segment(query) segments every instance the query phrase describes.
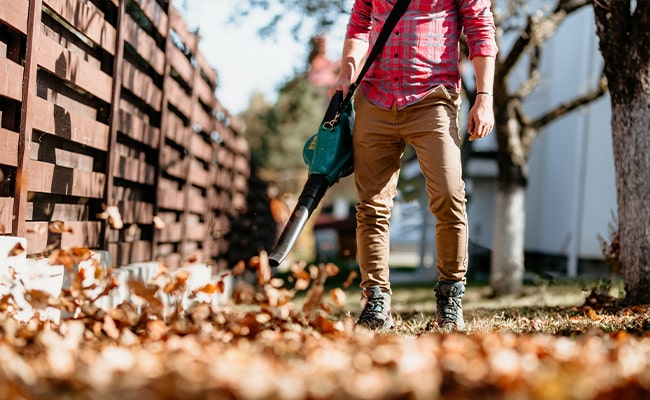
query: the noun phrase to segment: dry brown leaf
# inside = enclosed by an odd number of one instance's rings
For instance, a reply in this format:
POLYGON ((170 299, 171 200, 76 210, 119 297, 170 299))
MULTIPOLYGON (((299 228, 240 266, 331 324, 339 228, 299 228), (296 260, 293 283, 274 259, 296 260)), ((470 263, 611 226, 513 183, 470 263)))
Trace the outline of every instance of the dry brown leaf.
POLYGON ((51 295, 44 291, 36 289, 31 289, 26 291, 26 295, 25 298, 29 304, 33 307, 37 309, 44 309, 49 306, 49 302, 51 295))
POLYGON ((327 276, 330 277, 334 276, 338 274, 340 270, 338 266, 337 266, 333 263, 327 263, 325 266, 325 271, 327 276))
POLYGON ((140 280, 131 279, 127 283, 131 291, 136 295, 144 300, 150 304, 159 304, 160 300, 157 296, 158 288, 154 286, 147 285, 140 280))
POLYGON ((118 230, 122 229, 124 225, 123 224, 122 218, 120 213, 118 207, 114 206, 107 206, 102 213, 97 215, 98 218, 103 219, 107 221, 109 226, 113 229, 118 230))
POLYGON ((353 270, 349 272, 348 276, 342 286, 345 288, 348 288, 352 286, 354 280, 358 275, 358 273, 354 270, 353 270))
POLYGON ((15 302, 13 295, 11 293, 3 295, 0 299, 0 312, 5 312, 11 307, 12 307, 15 302))
POLYGON ((168 333, 170 329, 164 321, 160 320, 149 320, 146 325, 149 335, 149 339, 152 341, 157 341, 162 339, 168 333))
POLYGON ((204 293, 208 294, 223 293, 224 289, 224 282, 222 281, 218 281, 214 283, 211 282, 195 290, 195 293, 204 293))
POLYGON ((261 251, 258 259, 258 263, 257 267, 258 271, 258 284, 261 285, 267 284, 270 281, 272 273, 271 268, 269 262, 268 255, 265 251, 261 251))
POLYGON ((92 251, 87 248, 83 247, 73 247, 69 249, 69 250, 72 255, 77 261, 77 263, 88 260, 92 257, 93 253, 92 251))
POLYGON ((31 227, 26 230, 28 233, 32 233, 39 236, 46 235, 47 233, 48 228, 46 225, 42 224, 38 224, 37 226, 31 227))
POLYGON ((238 276, 244 273, 246 269, 246 265, 243 260, 238 261, 232 270, 232 275, 234 276, 238 276))
POLYGON ((218 280, 216 283, 216 289, 217 293, 222 294, 225 292, 225 282, 222 280, 218 280))
POLYGON ((292 274, 295 279, 294 288, 299 291, 306 290, 311 282, 311 277, 309 273, 305 269, 304 265, 298 263, 294 263, 290 268, 292 274))
POLYGON ((255 290, 254 286, 247 282, 243 281, 237 281, 233 290, 233 299, 236 304, 253 304, 255 297, 255 290))
POLYGON ((128 228, 125 231, 125 235, 130 236, 135 236, 138 230, 138 225, 136 224, 130 224, 128 228))
POLYGON ((56 234, 69 233, 73 233, 73 232, 72 228, 66 226, 64 222, 62 221, 53 221, 48 224, 48 228, 49 232, 56 234))
POLYGON ((280 288, 284 286, 284 281, 282 278, 274 277, 275 278, 271 278, 271 279, 269 282, 270 285, 275 288, 280 288))
POLYGON ((193 264, 198 262, 199 260, 199 255, 195 253, 186 258, 185 263, 186 264, 193 264))
POLYGON ((314 265, 310 265, 308 268, 311 279, 315 280, 319 277, 321 269, 319 266, 314 265))
POLYGON ((324 288, 322 285, 314 284, 308 291, 304 302, 302 310, 304 314, 309 315, 323 308, 323 296, 324 288))
POLYGON ((310 325, 317 329, 319 333, 325 334, 329 334, 341 332, 344 330, 344 324, 340 321, 334 321, 328 318, 322 314, 318 314, 310 321, 310 325))
POLYGON ((306 277, 301 279, 296 280, 294 287, 295 289, 299 291, 306 290, 309 286, 311 282, 311 279, 308 274, 305 273, 306 277))
POLYGON ((17 242, 11 250, 9 251, 8 256, 9 257, 13 257, 21 254, 25 252, 25 248, 23 247, 21 242, 17 242))
POLYGON ((340 308, 344 307, 346 303, 347 298, 345 292, 340 288, 332 288, 334 289, 330 289, 329 294, 330 299, 335 307, 340 308))
POLYGON ((106 314, 103 320, 103 324, 102 328, 104 332, 105 332, 107 336, 115 340, 119 339, 120 333, 120 332, 115 323, 115 322, 112 317, 108 314, 106 314))
POLYGON ((153 225, 155 229, 161 230, 165 228, 166 227, 166 223, 158 216, 154 216, 153 219, 153 225))
POLYGON ((61 265, 68 270, 72 270, 72 269, 77 263, 72 254, 67 250, 54 250, 48 258, 49 265, 61 265))
POLYGON ((114 309, 109 310, 108 312, 113 320, 122 324, 126 326, 135 326, 140 319, 140 315, 135 304, 128 302, 123 302, 114 309))
POLYGON ((257 270, 259 267, 260 259, 259 255, 258 255, 250 258, 248 262, 248 267, 257 270))
POLYGON ((186 270, 179 270, 175 272, 175 278, 178 284, 181 285, 185 284, 189 278, 190 277, 190 273, 186 270))

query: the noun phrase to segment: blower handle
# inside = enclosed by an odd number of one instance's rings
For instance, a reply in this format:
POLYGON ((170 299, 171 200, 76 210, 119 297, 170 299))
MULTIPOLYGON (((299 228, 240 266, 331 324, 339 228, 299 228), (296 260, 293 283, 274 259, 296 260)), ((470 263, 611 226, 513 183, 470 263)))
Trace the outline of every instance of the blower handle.
POLYGON ((343 91, 336 91, 332 97, 329 104, 322 121, 323 125, 329 124, 333 127, 337 122, 338 118, 343 108, 343 91))

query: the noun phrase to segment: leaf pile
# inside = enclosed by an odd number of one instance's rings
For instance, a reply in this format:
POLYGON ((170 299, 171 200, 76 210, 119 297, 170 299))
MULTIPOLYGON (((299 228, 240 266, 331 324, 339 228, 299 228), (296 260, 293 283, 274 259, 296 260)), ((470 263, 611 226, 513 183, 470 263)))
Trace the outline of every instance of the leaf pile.
POLYGON ((188 307, 181 307, 188 277, 179 271, 169 271, 163 264, 151 282, 129 284, 135 300, 106 311, 94 305, 99 293, 107 293, 117 285, 109 270, 88 286, 83 272, 77 270, 71 284, 58 299, 46 299, 48 305, 61 308, 64 317, 59 325, 39 320, 38 316, 23 324, 11 317, 10 299, 4 299, 0 320, 0 398, 23 399, 373 399, 500 398, 527 399, 578 399, 641 398, 650 394, 650 317, 647 308, 606 310, 587 305, 569 310, 566 318, 581 327, 569 334, 548 334, 550 321, 520 316, 504 317, 500 326, 481 330, 482 316, 475 314, 466 333, 441 333, 429 319, 397 319, 397 328, 387 332, 371 332, 355 326, 353 317, 346 312, 345 287, 326 290, 326 279, 340 272, 334 264, 314 266, 294 265, 287 280, 273 276, 263 253, 247 265, 239 264, 231 273, 236 281, 231 304, 222 307, 200 300, 200 293, 211 294, 223 290, 222 279, 189 293, 195 301, 188 307), (626 314, 635 325, 628 333, 625 318, 620 330, 608 332, 594 328, 596 322, 626 314), (254 271, 255 279, 245 279, 245 273, 254 271))

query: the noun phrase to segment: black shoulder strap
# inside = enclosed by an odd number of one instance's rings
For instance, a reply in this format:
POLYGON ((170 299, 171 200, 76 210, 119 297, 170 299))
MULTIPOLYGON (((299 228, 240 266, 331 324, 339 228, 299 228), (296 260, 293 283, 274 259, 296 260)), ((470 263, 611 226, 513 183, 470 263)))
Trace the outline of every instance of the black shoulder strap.
POLYGON ((357 87, 361 82, 364 76, 374 61, 383 49, 385 43, 395 26, 410 4, 411 0, 397 0, 382 28, 375 43, 368 56, 355 82, 351 84, 348 94, 341 104, 340 110, 344 109, 343 108, 352 97, 357 87))

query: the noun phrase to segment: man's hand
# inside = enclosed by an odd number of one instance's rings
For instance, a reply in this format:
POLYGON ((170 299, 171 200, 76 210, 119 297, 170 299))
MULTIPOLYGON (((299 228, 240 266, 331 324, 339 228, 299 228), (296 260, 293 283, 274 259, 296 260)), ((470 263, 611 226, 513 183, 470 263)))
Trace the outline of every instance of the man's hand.
POLYGON ((354 78, 360 69, 359 67, 364 58, 368 48, 368 43, 358 39, 350 38, 344 40, 340 69, 337 80, 328 90, 328 95, 330 99, 338 91, 342 91, 344 99, 347 95, 354 78))
POLYGON ((327 93, 329 98, 331 99, 334 94, 338 91, 341 91, 343 94, 343 98, 345 98, 350 89, 351 83, 349 79, 339 77, 339 78, 333 85, 328 88, 328 92, 327 93))
POLYGON ((468 123, 467 125, 470 136, 469 140, 471 141, 485 137, 490 134, 494 126, 494 113, 493 109, 492 96, 488 94, 477 94, 475 103, 468 115, 468 123))

